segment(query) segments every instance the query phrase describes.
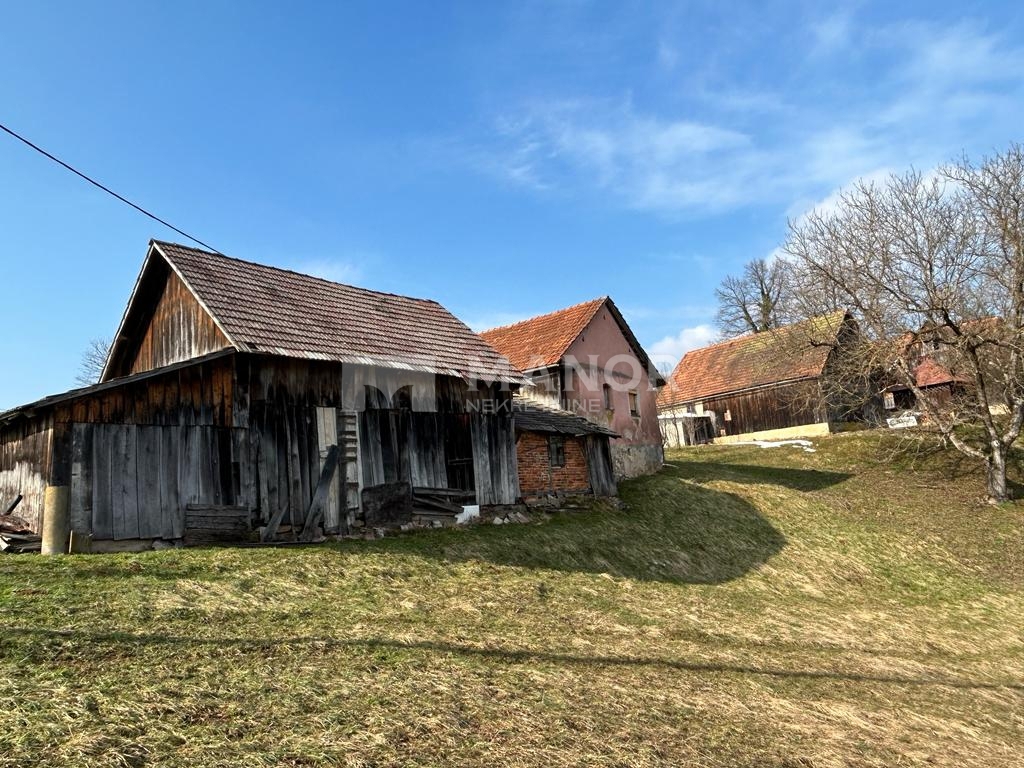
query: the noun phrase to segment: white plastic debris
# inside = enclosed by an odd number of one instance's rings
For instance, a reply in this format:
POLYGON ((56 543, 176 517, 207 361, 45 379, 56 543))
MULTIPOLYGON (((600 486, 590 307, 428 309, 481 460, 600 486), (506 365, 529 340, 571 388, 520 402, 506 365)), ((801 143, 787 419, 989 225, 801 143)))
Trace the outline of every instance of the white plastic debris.
POLYGON ((462 507, 462 512, 457 514, 455 518, 455 523, 458 525, 465 525, 470 521, 480 517, 480 505, 467 505, 462 507))

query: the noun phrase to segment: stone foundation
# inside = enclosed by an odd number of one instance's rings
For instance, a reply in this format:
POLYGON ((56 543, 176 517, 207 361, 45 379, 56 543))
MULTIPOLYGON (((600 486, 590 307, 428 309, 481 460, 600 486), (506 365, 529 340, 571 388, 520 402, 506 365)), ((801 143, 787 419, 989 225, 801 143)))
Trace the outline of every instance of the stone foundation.
POLYGON ((617 482, 628 478, 652 474, 660 470, 664 462, 664 447, 660 444, 617 444, 613 443, 610 447, 615 479, 617 482))

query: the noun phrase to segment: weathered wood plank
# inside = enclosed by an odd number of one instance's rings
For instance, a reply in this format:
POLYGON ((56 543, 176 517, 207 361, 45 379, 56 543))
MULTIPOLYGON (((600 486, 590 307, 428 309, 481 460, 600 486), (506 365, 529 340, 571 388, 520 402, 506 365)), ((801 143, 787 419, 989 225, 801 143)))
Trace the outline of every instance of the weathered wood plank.
POLYGON ((113 524, 112 517, 113 503, 112 458, 114 426, 105 424, 95 424, 92 434, 94 477, 93 482, 92 517, 92 531, 94 540, 105 540, 113 538, 113 524))
POLYGON ((24 497, 23 495, 19 493, 15 497, 12 502, 7 505, 2 513, 0 513, 0 516, 8 516, 12 514, 22 501, 24 497))
MULTIPOLYGON (((317 437, 319 453, 319 472, 323 470, 328 450, 332 446, 338 446, 337 412, 335 408, 317 407, 316 411, 317 417, 317 437)), ((339 447, 339 469, 331 483, 324 513, 324 529, 328 532, 335 532, 339 530, 341 514, 340 507, 340 501, 344 474, 343 470, 344 458, 339 447)))
POLYGON ((92 516, 92 482, 93 464, 92 449, 93 441, 92 436, 93 424, 77 424, 73 426, 72 443, 72 476, 69 505, 69 513, 72 532, 85 536, 91 532, 92 516))
POLYGON ((184 529, 183 503, 180 495, 178 463, 181 461, 180 442, 181 429, 177 427, 165 427, 160 430, 160 460, 158 479, 160 502, 160 528, 162 537, 168 539, 177 539, 183 537, 184 529))
POLYGON ((282 506, 275 512, 261 534, 261 541, 272 541, 277 534, 278 529, 285 515, 288 511, 286 507, 282 506))
POLYGON ((114 440, 112 450, 112 459, 115 463, 112 469, 113 488, 112 492, 114 503, 112 508, 114 540, 140 538, 137 436, 137 430, 134 426, 118 425, 114 431, 114 440))
POLYGON ((136 431, 137 447, 137 478, 139 534, 140 538, 160 538, 163 534, 163 519, 161 495, 162 435, 162 429, 158 427, 137 427, 136 431))
POLYGON ((318 524, 321 519, 338 464, 339 447, 335 445, 329 448, 318 483, 304 521, 301 536, 301 541, 312 541, 318 524))
POLYGON ((303 470, 300 454, 300 434, 296 408, 286 409, 287 459, 288 485, 288 502, 291 524, 297 528, 301 527, 306 509, 303 501, 302 484, 303 470))

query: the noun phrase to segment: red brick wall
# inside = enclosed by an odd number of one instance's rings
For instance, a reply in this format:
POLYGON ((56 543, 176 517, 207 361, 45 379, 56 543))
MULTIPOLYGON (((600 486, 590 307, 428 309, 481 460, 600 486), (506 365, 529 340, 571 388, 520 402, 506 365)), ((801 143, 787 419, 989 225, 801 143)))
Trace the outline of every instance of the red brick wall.
POLYGON ((570 492, 577 493, 590 491, 590 485, 583 440, 582 438, 565 436, 565 467, 551 467, 549 463, 548 434, 525 432, 518 435, 516 444, 520 491, 523 498, 561 492, 570 492))

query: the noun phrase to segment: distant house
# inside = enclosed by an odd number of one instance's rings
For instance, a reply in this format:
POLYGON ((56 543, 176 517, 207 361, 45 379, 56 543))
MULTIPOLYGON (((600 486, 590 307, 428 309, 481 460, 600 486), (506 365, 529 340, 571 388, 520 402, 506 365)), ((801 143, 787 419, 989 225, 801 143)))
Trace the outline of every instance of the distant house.
POLYGON ((657 414, 657 390, 664 382, 611 298, 603 297, 510 325, 485 331, 480 335, 532 381, 522 391, 524 395, 574 413, 617 434, 611 441, 611 453, 617 479, 658 471, 663 462, 663 447, 657 414))
POLYGON ((618 436, 613 431, 574 414, 536 400, 516 396, 513 401, 519 485, 522 498, 528 502, 542 497, 590 494, 597 496, 615 496, 616 490, 609 440, 618 436))
POLYGON ((822 384, 822 379, 842 354, 846 341, 858 332, 850 314, 841 312, 771 331, 743 336, 686 353, 659 394, 658 403, 662 430, 670 447, 704 442, 757 438, 779 438, 828 434, 833 423, 848 418, 849 407, 829 396, 822 384))
POLYGON ((342 533, 407 517, 418 489, 470 499, 481 505, 509 505, 519 498, 511 394, 525 379, 496 351, 438 303, 358 288, 170 243, 152 241, 117 333, 100 383, 0 413, 0 509, 21 495, 17 513, 38 531, 48 502, 60 506, 77 541, 146 547, 157 540, 245 539, 256 535, 310 538, 319 532, 342 533))
MULTIPOLYGON (((970 389, 970 384, 966 377, 952 373, 948 368, 934 358, 925 356, 914 365, 913 376, 915 386, 928 396, 934 404, 941 408, 949 406, 958 397, 970 389)), ((909 384, 891 384, 882 391, 882 409, 888 413, 916 409, 921 406, 909 384)))
MULTIPOLYGON (((911 373, 914 386, 932 407, 943 410, 970 402, 975 406, 976 394, 971 365, 965 357, 965 340, 973 343, 985 374, 987 399, 994 413, 1008 410, 1004 379, 999 370, 1009 364, 1008 356, 1015 343, 1005 324, 997 318, 989 317, 984 319, 963 321, 960 327, 964 337, 958 337, 947 327, 924 327, 913 333, 907 333, 900 340, 899 355, 911 373)), ((882 406, 887 415, 904 410, 921 410, 925 406, 904 377, 893 376, 894 370, 888 370, 881 377, 882 406)))

